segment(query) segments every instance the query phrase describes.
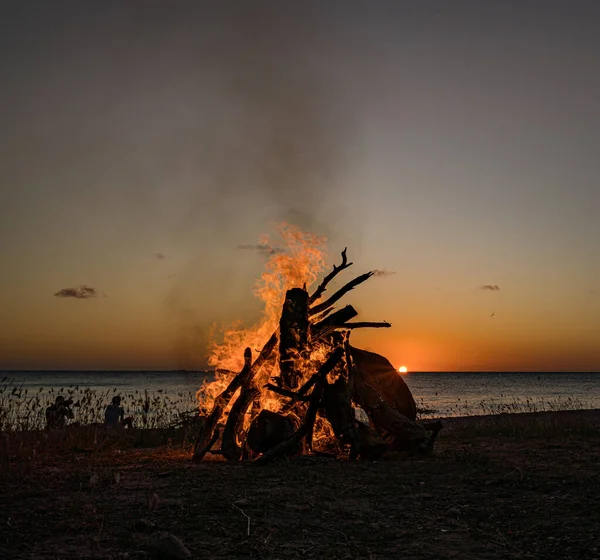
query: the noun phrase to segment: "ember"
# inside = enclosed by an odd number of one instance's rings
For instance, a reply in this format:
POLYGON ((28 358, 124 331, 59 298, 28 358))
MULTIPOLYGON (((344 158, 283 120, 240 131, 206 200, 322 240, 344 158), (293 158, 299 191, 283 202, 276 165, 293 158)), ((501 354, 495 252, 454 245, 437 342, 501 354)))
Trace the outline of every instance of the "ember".
MULTIPOLYGON (((307 290, 324 266, 324 239, 300 231, 285 224, 278 230, 288 249, 270 251, 267 266, 255 292, 266 303, 262 321, 252 329, 234 329, 226 333, 224 343, 214 345, 210 363, 217 367, 215 380, 204 385, 198 393, 202 415, 202 426, 194 450, 193 460, 200 461, 209 453, 220 453, 231 462, 247 459, 262 463, 287 455, 322 453, 324 449, 336 455, 375 460, 389 450, 404 450, 426 454, 431 452, 441 424, 436 422, 425 425, 417 423, 415 402, 407 385, 389 361, 380 355, 353 347, 349 342, 352 329, 390 327, 388 322, 351 322, 358 313, 350 304, 335 311, 334 306, 345 294, 371 277, 374 273, 368 272, 353 279, 326 299, 322 299, 329 284, 338 274, 353 264, 347 260, 346 249, 341 253, 342 261, 327 274, 312 294, 307 290), (220 440, 220 451, 212 450, 220 440)), ((269 240, 265 238, 260 244, 271 247, 269 240)))

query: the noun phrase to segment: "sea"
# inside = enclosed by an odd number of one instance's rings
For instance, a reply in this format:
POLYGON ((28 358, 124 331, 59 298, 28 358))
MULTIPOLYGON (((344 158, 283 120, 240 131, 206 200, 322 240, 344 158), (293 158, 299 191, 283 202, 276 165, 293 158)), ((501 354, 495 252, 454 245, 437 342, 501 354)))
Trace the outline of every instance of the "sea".
MULTIPOLYGON (((550 410, 600 408, 600 372, 581 373, 481 372, 412 372, 402 376, 411 390, 423 417, 442 417, 493 414, 505 412, 528 412, 550 410)), ((212 379, 211 372, 157 371, 0 371, 0 392, 4 386, 4 398, 16 388, 18 395, 38 395, 45 401, 60 392, 72 394, 76 399, 83 394, 94 394, 94 404, 107 405, 113 396, 120 395, 131 403, 140 403, 145 399, 166 401, 173 410, 188 411, 197 407, 196 393, 203 383, 212 379)))

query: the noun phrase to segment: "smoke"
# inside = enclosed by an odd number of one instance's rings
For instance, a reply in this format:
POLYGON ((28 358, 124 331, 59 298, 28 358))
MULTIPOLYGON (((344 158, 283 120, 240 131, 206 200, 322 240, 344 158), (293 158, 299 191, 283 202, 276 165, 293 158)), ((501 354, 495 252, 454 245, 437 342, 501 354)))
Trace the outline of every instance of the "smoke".
MULTIPOLYGON (((264 232, 269 223, 285 221, 303 230, 331 236, 337 220, 347 217, 337 179, 344 160, 343 146, 348 144, 350 120, 340 100, 328 60, 328 43, 333 32, 330 18, 320 4, 287 3, 260 1, 236 4, 235 10, 222 5, 206 12, 202 64, 198 66, 204 104, 194 109, 201 115, 204 133, 197 154, 198 184, 191 196, 186 217, 177 228, 185 237, 190 230, 197 239, 218 239, 221 245, 256 252, 262 256, 271 256, 283 251, 276 246, 254 242, 258 227, 264 232)), ((235 269, 225 260, 233 256, 206 247, 202 259, 190 262, 180 275, 181 286, 172 288, 167 305, 175 301, 195 311, 195 324, 201 327, 224 318, 228 301, 235 302, 241 320, 252 320, 244 312, 253 312, 254 304, 241 303, 243 287, 235 281, 247 275, 249 287, 256 273, 242 269, 248 264, 235 262, 235 269), (206 262, 210 262, 210 277, 206 275, 206 262), (215 295, 211 298, 201 297, 208 291, 215 295)), ((181 350, 190 346, 190 336, 175 344, 181 350)), ((170 315, 180 317, 180 309, 170 307, 170 315)))
POLYGON ((209 352, 209 347, 212 336, 211 328, 209 326, 192 323, 193 324, 181 325, 177 334, 173 342, 173 348, 178 369, 189 371, 208 370, 208 363, 207 359, 209 352))
POLYGON ((209 29, 205 35, 203 62, 201 69, 204 104, 196 108, 202 116, 205 132, 198 150, 198 199, 189 208, 188 222, 197 225, 200 217, 213 233, 217 228, 220 235, 229 235, 250 221, 287 221, 304 229, 326 229, 343 211, 336 207, 343 202, 335 181, 343 161, 342 147, 349 136, 349 112, 344 110, 327 59, 327 47, 332 31, 327 11, 317 6, 271 2, 260 0, 231 8, 223 7, 208 12, 204 18, 209 29))
POLYGON ((373 271, 373 276, 378 277, 387 277, 393 275, 397 274, 396 273, 395 271, 389 271, 385 269, 377 269, 373 271))
POLYGON ((501 288, 497 285, 493 285, 489 284, 487 285, 483 285, 478 288, 482 290, 493 291, 499 291, 500 289, 501 288))
POLYGON ((279 247, 274 247, 267 243, 260 243, 256 244, 248 244, 238 245, 239 249, 247 250, 251 250, 256 252, 262 256, 269 256, 284 253, 284 249, 279 247))
POLYGON ((100 294, 97 289, 89 286, 83 285, 79 285, 81 286, 70 288, 64 288, 54 293, 54 296, 60 298, 88 299, 97 298, 100 294))

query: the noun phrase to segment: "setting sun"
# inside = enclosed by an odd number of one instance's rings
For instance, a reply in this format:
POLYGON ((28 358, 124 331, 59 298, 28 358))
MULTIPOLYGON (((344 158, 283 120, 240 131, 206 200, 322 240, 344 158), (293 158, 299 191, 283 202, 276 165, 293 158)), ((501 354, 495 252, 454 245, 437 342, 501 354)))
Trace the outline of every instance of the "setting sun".
POLYGON ((407 367, 403 365, 398 368, 398 371, 401 373, 407 373, 408 371, 407 367))

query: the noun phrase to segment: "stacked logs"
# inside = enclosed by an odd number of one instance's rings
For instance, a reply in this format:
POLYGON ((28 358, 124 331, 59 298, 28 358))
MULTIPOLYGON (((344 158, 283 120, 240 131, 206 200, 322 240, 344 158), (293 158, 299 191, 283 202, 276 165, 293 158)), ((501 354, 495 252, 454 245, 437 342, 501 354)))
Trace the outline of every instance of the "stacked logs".
POLYGON ((356 277, 324 301, 319 302, 332 279, 349 266, 344 248, 341 265, 334 267, 311 296, 305 288, 293 288, 287 291, 279 326, 254 360, 250 347, 245 350, 243 368, 215 400, 210 414, 203 418, 193 455, 194 461, 201 461, 221 438, 220 453, 228 460, 254 459, 257 464, 263 464, 282 456, 313 453, 313 438, 317 417, 325 418, 331 426, 338 448, 348 452, 349 458, 376 459, 389 450, 429 454, 441 426, 439 422, 426 425, 416 423, 416 405, 409 388, 390 362, 382 356, 353 347, 349 341, 352 330, 358 328, 386 328, 392 326, 386 322, 350 322, 358 314, 351 304, 335 311, 333 306, 348 292, 371 277, 372 271, 356 277), (277 394, 281 402, 278 412, 260 408, 264 390, 277 394), (368 424, 357 420, 355 411, 356 407, 362 408, 370 420, 368 424), (275 377, 270 376, 277 368, 280 374, 275 377))

